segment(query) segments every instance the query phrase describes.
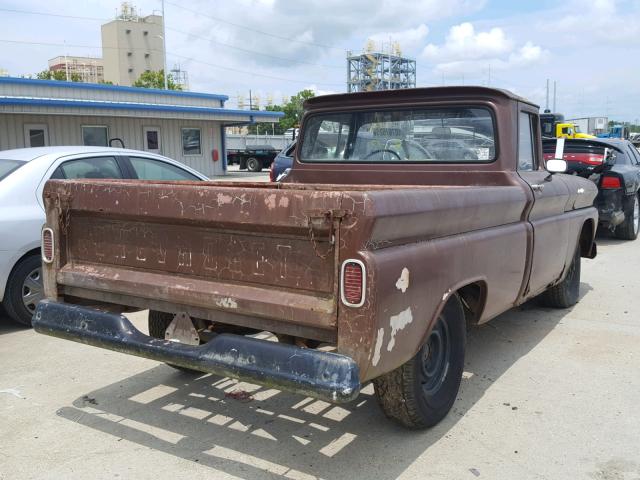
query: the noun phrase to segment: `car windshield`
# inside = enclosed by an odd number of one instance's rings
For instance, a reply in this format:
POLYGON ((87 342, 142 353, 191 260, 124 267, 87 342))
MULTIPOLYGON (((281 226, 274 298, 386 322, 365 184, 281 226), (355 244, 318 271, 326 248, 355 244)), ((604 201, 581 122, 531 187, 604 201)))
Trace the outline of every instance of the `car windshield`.
POLYGON ((365 162, 401 163, 424 162, 432 163, 447 162, 488 162, 495 159, 494 118, 488 109, 477 107, 456 107, 452 108, 431 108, 404 110, 384 110, 311 115, 305 123, 301 149, 301 160, 308 162, 365 162))
POLYGON ((24 164, 25 162, 20 161, 16 160, 0 159, 0 181, 1 181, 14 171, 24 164))

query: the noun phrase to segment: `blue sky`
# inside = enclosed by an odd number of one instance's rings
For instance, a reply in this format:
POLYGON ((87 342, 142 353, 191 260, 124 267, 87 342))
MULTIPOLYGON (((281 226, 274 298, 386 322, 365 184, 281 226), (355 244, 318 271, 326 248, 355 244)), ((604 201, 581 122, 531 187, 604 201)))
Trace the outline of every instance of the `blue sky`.
MULTIPOLYGON (((250 88, 265 103, 270 96, 276 104, 303 88, 314 88, 320 93, 345 91, 345 51, 361 52, 368 39, 379 41, 398 40, 405 54, 418 60, 418 86, 464 84, 481 84, 510 89, 544 106, 546 78, 558 81, 557 109, 570 117, 605 115, 619 120, 634 121, 640 117, 640 90, 636 84, 640 75, 640 0, 566 0, 562 2, 542 0, 522 2, 499 0, 418 0, 410 1, 339 0, 307 1, 280 0, 192 1, 166 0, 168 65, 178 63, 188 71, 192 90, 229 94, 232 105, 239 95, 247 97, 250 88)), ((113 18, 120 1, 86 0, 81 3, 64 1, 0 0, 0 67, 15 75, 29 74, 45 69, 48 59, 61 54, 100 55, 100 20, 113 18), (9 11, 40 12, 36 15, 9 11)), ((142 0, 134 3, 143 15, 160 9, 160 0, 142 0)))

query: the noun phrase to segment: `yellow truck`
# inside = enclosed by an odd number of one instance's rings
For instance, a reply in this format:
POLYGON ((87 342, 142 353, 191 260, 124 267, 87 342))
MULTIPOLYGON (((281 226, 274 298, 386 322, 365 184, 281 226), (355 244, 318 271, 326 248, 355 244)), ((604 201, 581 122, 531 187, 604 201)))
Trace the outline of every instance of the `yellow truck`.
POLYGON ((572 122, 565 122, 564 116, 562 114, 546 112, 540 115, 541 128, 543 137, 560 138, 568 138, 572 139, 579 138, 596 138, 595 136, 581 132, 579 126, 572 122))

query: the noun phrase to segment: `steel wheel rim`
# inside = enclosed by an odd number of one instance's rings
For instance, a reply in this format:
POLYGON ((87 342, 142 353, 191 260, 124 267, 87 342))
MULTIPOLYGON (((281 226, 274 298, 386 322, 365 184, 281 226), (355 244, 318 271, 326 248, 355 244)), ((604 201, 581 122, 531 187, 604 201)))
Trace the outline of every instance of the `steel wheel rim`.
POLYGON ((637 234, 640 228, 640 203, 637 195, 635 196, 634 205, 633 215, 634 225, 634 233, 637 234))
POLYGON ((26 277, 23 283, 22 290, 22 300, 25 307, 30 313, 34 313, 38 302, 44 298, 44 291, 42 277, 42 271, 41 267, 38 267, 31 271, 26 277))
POLYGON ((445 379, 449 366, 451 350, 451 337, 447 323, 440 317, 436 325, 430 334, 423 350, 421 370, 422 376, 422 387, 426 395, 432 395, 438 391, 445 379))

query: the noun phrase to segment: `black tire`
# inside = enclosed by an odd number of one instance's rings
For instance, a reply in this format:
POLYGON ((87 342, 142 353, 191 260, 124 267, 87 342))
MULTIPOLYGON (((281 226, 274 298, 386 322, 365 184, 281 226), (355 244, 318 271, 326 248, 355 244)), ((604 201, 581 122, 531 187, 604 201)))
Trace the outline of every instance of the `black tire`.
MULTIPOLYGON (((149 310, 148 319, 148 325, 149 335, 158 339, 165 339, 165 332, 167 328, 172 321, 175 315, 171 313, 149 310)), ((203 373, 198 371, 178 366, 168 363, 165 364, 182 372, 193 374, 198 374, 203 373)))
POLYGON ((243 158, 241 158, 238 163, 239 165, 239 170, 243 170, 247 169, 247 160, 243 158))
POLYGON ((414 429, 421 429, 434 426, 446 416, 456 399, 463 373, 466 341, 466 324, 463 308, 458 296, 454 295, 446 304, 426 342, 414 357, 398 368, 373 380, 376 398, 386 416, 406 427, 414 429))
POLYGON ((246 163, 248 171, 255 172, 260 172, 262 169, 262 162, 258 159, 254 157, 250 157, 247 161, 246 163))
POLYGON ((634 240, 637 238, 640 228, 640 200, 638 194, 627 197, 625 202, 626 204, 624 208, 625 219, 622 224, 618 225, 615 230, 615 236, 620 239, 629 240, 634 240))
POLYGON ((34 254, 26 257, 19 261, 11 273, 8 280, 2 304, 8 316, 16 322, 22 325, 32 327, 31 320, 37 303, 44 298, 44 289, 42 279, 42 262, 40 254, 34 254))
POLYGON ((581 266, 581 261, 580 246, 578 245, 575 250, 573 258, 565 277, 561 282, 545 291, 539 298, 545 306, 555 308, 568 308, 576 304, 579 299, 579 293, 581 266))

